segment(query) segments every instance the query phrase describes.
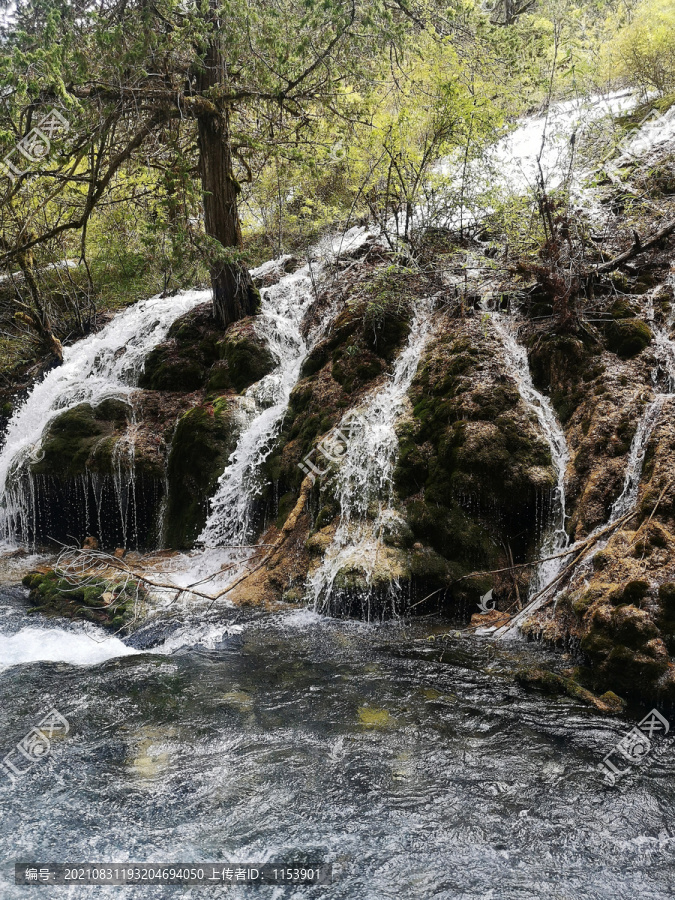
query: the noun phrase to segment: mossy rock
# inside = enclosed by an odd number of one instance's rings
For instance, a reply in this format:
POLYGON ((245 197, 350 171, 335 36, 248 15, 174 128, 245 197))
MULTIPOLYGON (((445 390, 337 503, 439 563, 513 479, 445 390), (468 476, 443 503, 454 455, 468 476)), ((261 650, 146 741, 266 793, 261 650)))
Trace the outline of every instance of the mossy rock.
POLYGON ((606 331, 608 349, 615 353, 622 359, 628 359, 637 355, 645 349, 653 340, 653 334, 645 322, 636 318, 618 319, 607 326, 606 331))
MULTIPOLYGON (((84 474, 87 469, 87 463, 94 449, 99 442, 112 434, 114 423, 119 422, 122 414, 121 408, 113 406, 113 401, 104 401, 102 419, 97 414, 100 408, 94 409, 90 403, 83 403, 57 416, 50 424, 43 440, 39 461, 30 464, 31 471, 35 474, 65 477, 71 477, 84 474), (116 419, 109 418, 114 409, 116 419)), ((127 421, 125 415, 122 421, 127 421)))
POLYGON ((592 676, 596 684, 617 691, 620 695, 630 697, 646 697, 655 694, 658 689, 657 682, 668 668, 668 655, 665 647, 659 636, 659 630, 647 612, 629 604, 623 604, 614 608, 606 606, 599 607, 592 614, 588 631, 581 640, 581 648, 592 662, 592 676))
POLYGON ((180 418, 173 439, 167 467, 168 488, 165 537, 167 547, 175 549, 189 549, 206 522, 209 501, 236 445, 241 428, 236 405, 226 397, 221 397, 210 403, 204 403, 190 410, 180 418))
POLYGON ((217 344, 220 363, 212 368, 207 387, 209 391, 220 390, 229 387, 241 392, 267 375, 276 367, 276 361, 266 342, 256 332, 253 319, 247 318, 230 325, 224 339, 217 344))
POLYGON ((658 592, 658 596, 661 606, 664 610, 675 617, 675 583, 670 582, 660 585, 658 592))
POLYGON ((205 367, 195 360, 181 355, 173 355, 163 347, 159 347, 152 350, 146 359, 144 371, 139 379, 139 386, 146 389, 165 391, 184 392, 193 392, 202 388, 208 375, 205 367))
POLYGON ((572 601, 572 610, 579 618, 583 618, 588 610, 597 599, 596 593, 592 590, 586 590, 572 601))
POLYGON ((617 298, 610 308, 609 312, 614 320, 621 320, 635 318, 637 317, 637 313, 634 307, 624 298, 617 298))
POLYGON ((136 603, 144 599, 147 593, 141 584, 132 580, 119 583, 98 577, 79 579, 65 579, 52 570, 28 573, 23 579, 23 584, 30 589, 29 600, 36 612, 51 616, 62 616, 74 619, 83 619, 117 631, 123 629, 133 618, 136 603))
POLYGON ((139 378, 139 386, 145 389, 178 392, 193 392, 204 388, 211 367, 219 358, 217 344, 223 335, 222 328, 214 321, 211 304, 203 304, 177 319, 170 328, 166 340, 153 349, 145 359, 144 369, 139 378))

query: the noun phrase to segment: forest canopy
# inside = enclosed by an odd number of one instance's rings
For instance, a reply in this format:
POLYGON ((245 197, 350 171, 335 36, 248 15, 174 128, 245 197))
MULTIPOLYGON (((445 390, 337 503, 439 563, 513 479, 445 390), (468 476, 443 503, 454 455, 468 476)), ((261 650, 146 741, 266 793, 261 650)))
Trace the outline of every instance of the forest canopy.
MULTIPOLYGON (((10 284, 8 333, 19 335, 25 344, 59 355, 61 341, 94 327, 98 313, 161 290, 170 291, 210 280, 217 320, 223 325, 256 311, 258 296, 248 273, 248 266, 284 252, 300 252, 325 231, 368 221, 378 222, 393 246, 414 252, 415 229, 433 224, 439 216, 438 161, 448 157, 468 168, 523 113, 542 111, 549 102, 627 87, 664 96, 675 89, 675 12, 668 0, 572 2, 557 0, 440 3, 433 0, 225 0, 95 0, 23 0, 5 6, 0 63, 0 160, 4 160, 0 190, 0 266, 10 284)), ((468 176, 441 195, 444 221, 478 198, 468 176)))

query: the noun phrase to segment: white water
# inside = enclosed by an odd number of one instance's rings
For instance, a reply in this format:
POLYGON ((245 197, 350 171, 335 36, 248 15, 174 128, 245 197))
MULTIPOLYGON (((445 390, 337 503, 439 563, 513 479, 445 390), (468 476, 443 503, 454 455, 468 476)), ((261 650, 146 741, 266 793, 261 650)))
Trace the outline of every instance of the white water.
MULTIPOLYGON (((565 477, 570 455, 564 432, 558 420, 549 398, 536 389, 532 380, 526 350, 517 341, 511 323, 498 313, 491 313, 491 322, 501 337, 504 350, 504 359, 515 379, 523 402, 535 415, 543 435, 549 444, 552 462, 556 476, 556 485, 553 492, 551 519, 552 524, 540 547, 541 558, 558 554, 568 546, 569 540, 566 530, 566 508, 565 477)), ((530 596, 535 595, 554 580, 565 560, 555 559, 542 561, 536 569, 530 585, 530 596)))
POLYGON ((113 658, 133 655, 139 652, 127 646, 118 638, 92 629, 88 630, 68 631, 60 628, 28 627, 9 635, 0 633, 0 672, 15 665, 40 661, 68 663, 72 665, 87 666, 97 665, 113 658))
POLYGON ((418 223, 459 227, 460 221, 465 226, 478 222, 491 209, 497 197, 506 200, 514 195, 526 195, 536 189, 542 178, 548 191, 566 182, 578 203, 592 200, 583 183, 592 173, 574 166, 575 147, 591 128, 602 120, 628 112, 636 106, 639 98, 631 92, 623 91, 603 96, 599 95, 552 104, 547 114, 524 118, 513 130, 477 159, 470 161, 465 176, 463 159, 459 156, 446 158, 437 166, 437 172, 447 180, 451 189, 457 189, 464 178, 465 186, 463 193, 468 208, 446 212, 441 201, 438 210, 426 205, 418 211, 418 223))
POLYGON ((95 404, 112 397, 125 397, 133 391, 148 353, 164 339, 173 321, 210 297, 210 291, 187 291, 170 298, 154 297, 136 304, 125 310, 99 332, 65 348, 63 365, 50 371, 32 390, 23 404, 14 414, 7 428, 6 439, 0 455, 0 538, 12 545, 21 533, 25 533, 33 511, 31 492, 26 493, 17 479, 12 479, 12 469, 31 456, 38 456, 42 437, 47 426, 57 415, 84 402, 95 404))
MULTIPOLYGON (((368 239, 370 232, 360 228, 355 228, 343 236, 321 244, 311 252, 308 263, 296 272, 283 277, 274 286, 264 289, 260 315, 256 321, 256 330, 265 340, 278 362, 278 368, 247 390, 243 400, 250 410, 248 425, 242 432, 236 448, 219 480, 218 487, 210 505, 210 514, 197 542, 207 548, 246 544, 251 538, 251 518, 253 502, 262 488, 260 468, 272 451, 283 422, 291 391, 297 382, 303 361, 310 348, 301 333, 302 321, 316 297, 317 285, 323 281, 327 265, 340 253, 355 249, 368 239)), ((266 267, 252 273, 261 276, 266 267)))
POLYGON ((336 578, 341 570, 353 568, 365 576, 366 585, 370 586, 378 559, 383 550, 381 535, 383 528, 395 524, 398 517, 394 504, 393 474, 398 448, 396 424, 403 410, 406 397, 431 331, 432 323, 432 304, 430 299, 417 303, 406 346, 397 359, 392 376, 384 387, 374 392, 356 412, 361 416, 363 425, 347 444, 334 477, 334 489, 341 511, 338 527, 319 567, 308 579, 308 593, 316 609, 325 608, 330 600, 336 578))

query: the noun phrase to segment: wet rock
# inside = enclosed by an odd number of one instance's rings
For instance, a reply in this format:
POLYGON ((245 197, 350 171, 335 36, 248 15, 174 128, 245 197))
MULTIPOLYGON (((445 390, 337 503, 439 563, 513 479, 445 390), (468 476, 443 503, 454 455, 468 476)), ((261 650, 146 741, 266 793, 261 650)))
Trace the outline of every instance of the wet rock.
POLYGON ((187 393, 202 390, 212 393, 221 393, 229 389, 241 392, 272 370, 276 362, 265 341, 256 334, 254 317, 249 317, 232 324, 225 333, 213 318, 210 304, 203 304, 175 321, 170 329, 166 340, 155 348, 148 356, 139 383, 139 387, 157 391, 175 391, 187 393))
POLYGON ((632 318, 630 319, 617 319, 607 326, 606 331, 608 348, 622 359, 630 359, 643 351, 653 340, 652 331, 644 321, 632 318))
POLYGON ((243 423, 236 400, 223 396, 190 409, 178 420, 169 455, 167 470, 168 491, 165 518, 165 546, 174 549, 189 549, 206 522, 209 500, 236 444, 243 423))
POLYGON ((275 368, 276 362, 264 339, 257 335, 254 319, 250 317, 233 324, 228 329, 224 339, 218 342, 217 347, 219 359, 212 368, 206 388, 210 392, 232 388, 238 392, 242 392, 248 387, 261 379, 275 368))
POLYGON ((61 616, 73 619, 83 619, 116 631, 124 629, 132 620, 137 605, 145 599, 145 591, 140 583, 130 580, 118 583, 111 579, 96 577, 77 579, 65 579, 52 569, 40 569, 28 574, 23 579, 23 583, 30 591, 28 598, 34 609, 46 615, 61 616))
POLYGON ((616 715, 624 710, 626 705, 625 701, 613 692, 609 691, 598 697, 578 683, 574 678, 566 677, 550 671, 539 668, 532 667, 519 669, 516 674, 516 681, 522 686, 528 689, 537 690, 550 695, 564 694, 594 707, 599 711, 608 714, 616 715))

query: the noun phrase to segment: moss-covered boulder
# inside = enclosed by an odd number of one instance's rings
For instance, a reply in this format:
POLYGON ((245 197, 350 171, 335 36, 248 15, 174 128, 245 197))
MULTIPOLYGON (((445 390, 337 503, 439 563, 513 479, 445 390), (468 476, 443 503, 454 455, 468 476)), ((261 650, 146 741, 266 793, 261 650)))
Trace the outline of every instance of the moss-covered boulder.
POLYGON ((256 332, 254 318, 250 317, 234 323, 224 333, 213 317, 210 304, 203 304, 175 321, 169 330, 166 340, 153 349, 145 360, 144 369, 139 379, 139 387, 159 391, 192 392, 203 390, 211 394, 234 390, 240 393, 275 368, 276 362, 266 343, 256 332))
POLYGON ((248 318, 235 323, 229 327, 224 339, 218 342, 217 346, 219 359, 212 367, 206 389, 211 392, 232 388, 238 392, 242 392, 248 387, 261 379, 275 368, 276 361, 265 340, 257 334, 254 319, 248 318))
POLYGON ((223 396, 211 402, 204 402, 183 414, 177 424, 170 451, 167 470, 168 488, 164 536, 167 548, 189 549, 204 526, 208 511, 208 503, 235 447, 242 423, 242 415, 236 400, 223 396))
POLYGON ((117 631, 124 629, 132 619, 136 608, 145 598, 147 592, 139 582, 132 580, 116 583, 115 578, 109 579, 97 577, 78 579, 62 577, 52 569, 31 572, 23 578, 23 584, 30 589, 29 600, 34 610, 46 615, 61 616, 73 619, 83 619, 117 631))
POLYGON ((648 612, 630 604, 623 603, 617 606, 600 603, 591 613, 586 632, 581 641, 581 648, 591 662, 593 680, 597 686, 613 689, 625 697, 644 698, 654 696, 658 691, 658 683, 669 667, 669 657, 665 646, 659 635, 659 631, 648 612))
POLYGON ((637 318, 615 319, 605 327, 607 345, 609 349, 623 359, 630 359, 642 352, 653 340, 653 335, 647 323, 637 318))
POLYGON ((223 336, 223 330, 215 322, 210 304, 203 304, 176 320, 170 328, 166 339, 151 351, 146 358, 139 380, 139 386, 146 389, 166 391, 193 392, 204 387, 211 367, 219 358, 217 343, 223 336))
POLYGON ((68 477, 85 474, 95 451, 102 442, 119 438, 127 423, 127 419, 131 417, 131 409, 126 403, 116 400, 107 400, 95 407, 88 403, 82 403, 56 417, 50 424, 42 442, 41 450, 38 457, 30 466, 33 474, 68 477))
MULTIPOLYGON (((445 566, 427 564, 428 579, 423 590, 451 582, 453 599, 477 599, 484 585, 457 579, 475 570, 497 568, 503 564, 506 544, 517 561, 537 549, 536 504, 545 503, 555 483, 549 447, 522 401, 516 384, 500 364, 500 347, 495 334, 475 321, 447 320, 428 346, 410 390, 411 412, 399 425, 399 456, 393 479, 415 542, 433 551, 445 566)), ((421 559, 415 572, 423 572, 425 564, 421 559)))

